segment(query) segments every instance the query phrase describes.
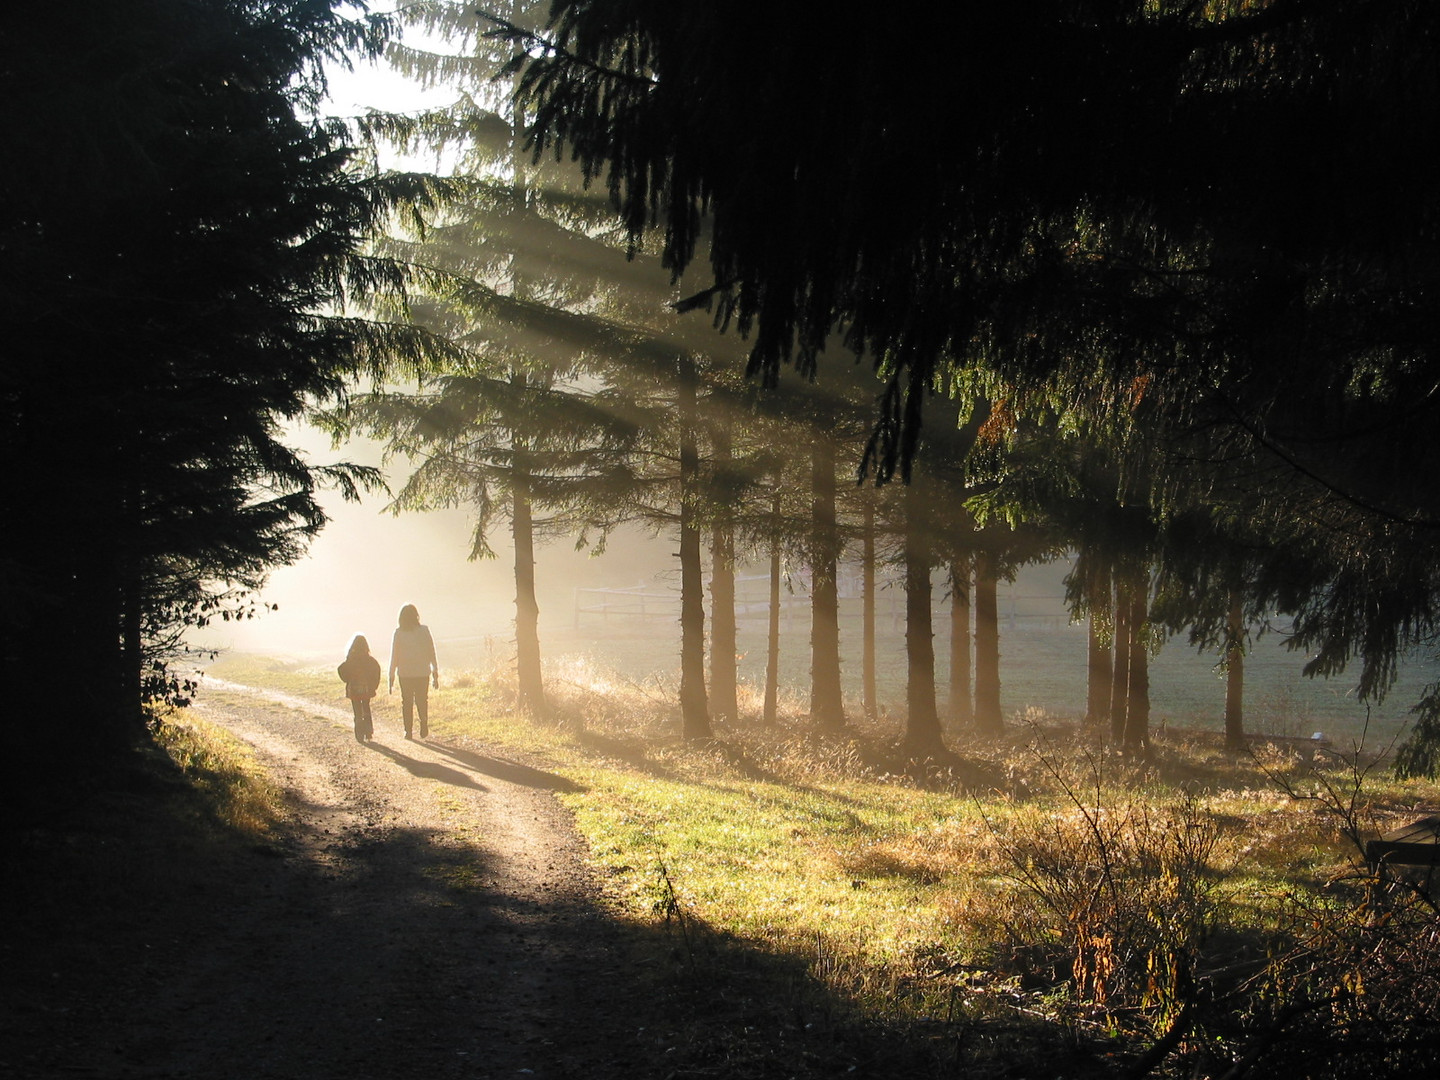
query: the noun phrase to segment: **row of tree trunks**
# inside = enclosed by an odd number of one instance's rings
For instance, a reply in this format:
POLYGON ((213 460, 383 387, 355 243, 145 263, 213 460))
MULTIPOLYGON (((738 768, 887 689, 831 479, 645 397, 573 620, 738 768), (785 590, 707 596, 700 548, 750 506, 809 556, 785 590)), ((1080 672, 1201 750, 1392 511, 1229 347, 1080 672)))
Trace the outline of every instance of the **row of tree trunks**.
MULTIPOLYGON (((943 743, 934 672, 933 621, 930 613, 933 597, 928 565, 922 572, 920 540, 907 563, 907 648, 911 676, 907 689, 908 717, 905 739, 917 750, 932 750, 943 743)), ((970 583, 964 560, 958 560, 950 566, 951 591, 949 713, 951 726, 957 730, 968 729, 973 710, 971 688, 970 583)), ((767 655, 762 722, 770 726, 778 722, 778 682, 783 564, 779 544, 773 544, 769 558, 767 638, 767 655)), ((727 638, 728 644, 712 643, 709 701, 712 717, 740 715, 721 711, 718 687, 724 684, 725 657, 734 655, 734 638, 727 638)), ((728 580, 717 589, 712 575, 711 593, 717 608, 711 612, 711 626, 734 626, 733 564, 730 576, 721 569, 711 569, 728 580)), ((999 716, 998 650, 981 667, 997 673, 986 696, 994 716, 999 716)), ((989 629, 978 637, 998 647, 999 634, 997 605, 991 604, 989 629)), ((876 634, 873 598, 862 619, 862 634, 873 644, 876 634)), ((723 541, 712 549, 712 567, 723 568, 733 555, 723 541)), ((872 702, 876 691, 872 667, 865 689, 872 702)), ((989 583, 988 592, 993 595, 996 585, 989 583)), ((838 622, 834 634, 838 643, 838 622)))
MULTIPOLYGON (((1128 567, 1114 574, 1096 561, 1089 570, 1089 598, 1087 726, 1108 726, 1113 741, 1136 750, 1148 746, 1150 710, 1147 639, 1149 576, 1143 568, 1128 567)), ((700 533, 683 503, 681 517, 682 602, 682 730, 687 738, 711 737, 710 716, 739 720, 733 530, 721 520, 713 524, 711 539, 712 579, 710 691, 707 695, 703 656, 704 622, 700 533)), ((952 729, 991 737, 1002 733, 997 560, 993 554, 981 551, 949 561, 950 663, 948 718, 952 729)), ((934 673, 932 553, 923 528, 908 528, 905 541, 906 641, 908 664, 906 744, 916 752, 931 752, 944 746, 934 673)), ((812 606, 812 674, 828 671, 826 678, 812 678, 812 719, 823 729, 837 730, 845 725, 840 701, 838 592, 834 571, 815 574, 816 593, 829 592, 812 606), (816 707, 832 702, 837 706, 827 713, 816 707)), ((518 486, 513 518, 516 545, 517 637, 520 643, 521 705, 534 714, 543 709, 529 507, 518 486)), ((874 651, 876 638, 874 520, 868 512, 863 537, 863 693, 867 717, 878 715, 874 651)), ((1227 746, 1243 747, 1244 624, 1237 594, 1231 605, 1225 660, 1228 673, 1225 720, 1227 746)), ((762 719, 767 726, 777 724, 782 572, 782 550, 777 539, 770 551, 766 670, 762 719)), ((829 493, 820 479, 828 466, 816 453, 815 524, 823 527, 833 506, 833 461, 829 493)), ((681 447, 682 469, 688 477, 698 473, 698 451, 692 443, 681 447)), ((907 489, 908 520, 920 521, 923 494, 914 485, 907 489)), ((773 513, 777 521, 781 512, 777 493, 773 513)))
MULTIPOLYGON (((710 524, 711 589, 709 686, 705 664, 706 642, 701 559, 698 373, 693 356, 677 359, 676 406, 679 437, 679 556, 681 567, 681 729, 686 739, 712 738, 712 717, 730 721, 739 719, 733 523, 713 511, 710 524)), ((811 516, 808 549, 812 577, 811 664, 811 720, 822 730, 839 731, 845 724, 840 658, 838 563, 843 544, 837 518, 836 458, 833 440, 817 436, 811 447, 811 516)), ((989 735, 1003 731, 1000 698, 995 556, 983 555, 974 560, 976 635, 969 635, 971 556, 951 560, 950 721, 989 735), (974 697, 970 694, 972 642, 977 654, 974 697)), ((906 741, 915 751, 932 752, 944 746, 935 682, 931 579, 934 565, 932 492, 919 483, 905 487, 908 687, 906 741)), ((527 446, 522 434, 512 431, 513 467, 511 517, 515 554, 518 708, 538 717, 546 714, 539 641, 535 573, 533 514, 526 477, 527 446)), ((879 711, 876 683, 876 555, 874 507, 865 507, 862 671, 864 710, 872 718, 879 711)), ((777 721, 781 550, 779 545, 780 497, 777 492, 773 512, 776 528, 770 564, 770 612, 763 722, 777 721)), ((723 468, 732 455, 726 430, 711 430, 715 463, 723 468)), ((510 378, 523 387, 527 375, 516 370, 510 378)))

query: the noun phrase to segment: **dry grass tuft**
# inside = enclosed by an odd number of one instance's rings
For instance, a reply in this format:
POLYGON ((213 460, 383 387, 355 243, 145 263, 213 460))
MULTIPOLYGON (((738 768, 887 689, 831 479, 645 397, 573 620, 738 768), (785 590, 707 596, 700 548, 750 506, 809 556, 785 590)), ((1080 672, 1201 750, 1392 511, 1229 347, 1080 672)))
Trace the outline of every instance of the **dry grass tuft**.
POLYGON ((192 714, 178 710, 167 710, 155 718, 153 728, 157 744, 163 748, 210 807, 216 819, 223 825, 255 840, 268 839, 283 815, 283 801, 278 789, 270 781, 245 744, 224 730, 192 714))

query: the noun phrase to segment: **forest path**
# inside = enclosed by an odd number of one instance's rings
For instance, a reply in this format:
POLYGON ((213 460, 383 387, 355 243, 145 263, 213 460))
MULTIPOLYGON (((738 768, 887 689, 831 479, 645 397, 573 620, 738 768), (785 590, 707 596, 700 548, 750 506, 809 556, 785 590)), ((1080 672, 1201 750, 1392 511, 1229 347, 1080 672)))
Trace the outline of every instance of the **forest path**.
POLYGON ((285 796, 288 813, 278 846, 240 854, 223 879, 188 877, 176 866, 176 886, 193 894, 180 925, 149 926, 141 964, 128 963, 120 992, 47 1020, 54 1028, 17 1074, 320 1080, 407 1080, 411 1078, 609 1078, 653 1075, 642 1046, 646 996, 627 957, 628 931, 607 913, 568 814, 553 795, 566 780, 479 749, 436 740, 410 741, 379 715, 373 743, 356 742, 348 711, 223 687, 207 691, 195 711, 245 740, 285 796))

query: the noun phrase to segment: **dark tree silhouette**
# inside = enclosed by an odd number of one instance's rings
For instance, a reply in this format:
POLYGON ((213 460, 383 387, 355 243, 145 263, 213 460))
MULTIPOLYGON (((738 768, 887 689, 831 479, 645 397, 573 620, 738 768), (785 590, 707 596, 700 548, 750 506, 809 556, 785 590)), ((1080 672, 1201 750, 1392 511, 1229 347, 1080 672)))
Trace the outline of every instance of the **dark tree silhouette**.
MULTIPOLYGON (((0 542, 3 674, 14 692, 11 761, 51 745, 70 753, 115 749, 138 731, 143 697, 184 691, 164 670, 163 648, 181 628, 217 617, 242 617, 269 567, 295 559, 325 520, 313 495, 327 472, 310 467, 281 443, 280 424, 316 401, 343 395, 347 375, 418 347, 406 328, 370 325, 341 314, 349 297, 402 284, 398 267, 360 255, 361 244, 403 196, 426 196, 421 180, 366 180, 348 169, 352 153, 342 130, 300 118, 322 93, 321 59, 351 48, 376 51, 383 24, 344 22, 328 0, 269 3, 160 0, 118 5, 83 2, 9 12, 0 45, 6 153, 0 163, 0 315, 7 329, 8 360, 0 374, 6 505, 21 509, 0 542), (56 744, 49 721, 63 699, 68 735, 56 744)), ((352 488, 365 472, 341 469, 327 475, 352 488)))

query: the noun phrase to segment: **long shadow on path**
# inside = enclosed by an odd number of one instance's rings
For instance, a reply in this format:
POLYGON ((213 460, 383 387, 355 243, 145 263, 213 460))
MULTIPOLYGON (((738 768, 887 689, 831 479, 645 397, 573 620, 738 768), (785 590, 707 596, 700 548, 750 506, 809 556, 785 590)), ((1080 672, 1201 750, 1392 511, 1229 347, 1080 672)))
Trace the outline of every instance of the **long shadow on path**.
POLYGON ((426 739, 424 745, 476 772, 513 784, 546 791, 571 793, 583 790, 581 786, 564 777, 516 762, 475 752, 433 739, 426 739))
POLYGON ((365 744, 367 748, 399 765, 416 777, 433 780, 459 787, 482 791, 491 790, 469 774, 436 762, 422 761, 377 742, 372 741, 365 744))
MULTIPOLYGON (((0 941, 7 977, 0 981, 0 1074, 22 1080, 78 1075, 134 1080, 175 1077, 233 1080, 653 1080, 683 1076, 758 1080, 962 1075, 955 1062, 937 1059, 960 1045, 954 1025, 916 1033, 859 1022, 831 985, 815 978, 807 955, 776 956, 727 935, 712 934, 679 903, 665 926, 620 920, 550 852, 520 852, 539 872, 517 886, 502 855, 441 829, 392 824, 394 818, 313 808, 279 846, 258 847, 187 805, 179 814, 128 793, 100 805, 84 829, 41 830, 9 860, 16 886, 0 893, 0 941)), ((562 790, 563 777, 433 742, 453 765, 424 762, 385 746, 371 748, 412 774, 475 790, 489 790, 466 770, 541 789, 562 790)), ((347 740, 301 719, 291 733, 347 740)), ((342 763, 374 760, 355 747, 342 763)), ((972 1044, 984 1039, 974 1024, 963 1032, 972 1044)), ((1055 1073, 1068 1073, 1058 1044, 1055 1073)))

